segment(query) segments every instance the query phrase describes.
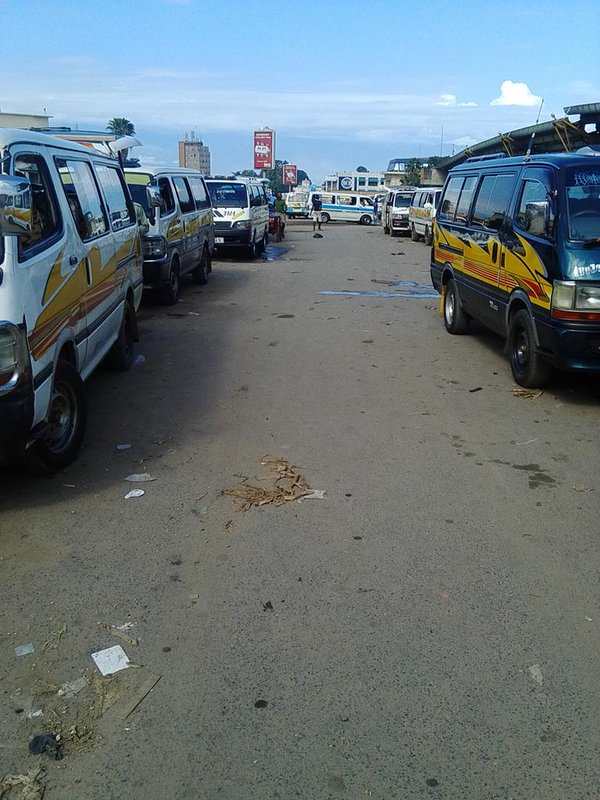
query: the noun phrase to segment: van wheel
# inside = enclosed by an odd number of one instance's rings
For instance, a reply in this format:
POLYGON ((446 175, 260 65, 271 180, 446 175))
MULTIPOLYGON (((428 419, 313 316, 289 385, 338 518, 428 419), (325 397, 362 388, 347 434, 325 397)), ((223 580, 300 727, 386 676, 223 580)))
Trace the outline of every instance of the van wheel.
POLYGON ((321 215, 321 222, 323 223, 327 223, 329 222, 331 218, 329 214, 326 212, 322 212, 321 215))
POLYGON ((451 278, 445 288, 443 309, 444 315, 444 323, 447 331, 452 334, 457 335, 465 334, 469 331, 470 318, 463 308, 457 290, 455 281, 451 278))
POLYGON ((65 467, 75 460, 82 444, 87 420, 87 403, 84 386, 78 371, 71 363, 63 359, 58 359, 46 425, 43 435, 25 452, 22 462, 27 469, 38 474, 50 474, 65 467))
POLYGON ((163 305, 174 305, 178 300, 180 292, 180 280, 179 267, 177 262, 173 259, 170 269, 168 283, 160 289, 160 300, 163 305))
POLYGON ((390 234, 390 228, 388 227, 384 224, 383 226, 383 230, 384 234, 390 234))
POLYGON ((537 351, 534 327, 532 319, 526 310, 521 309, 511 319, 508 331, 508 347, 511 370, 515 381, 521 386, 528 388, 541 388, 546 385, 552 375, 552 366, 542 358, 537 351))
POLYGON ((197 267, 192 272, 192 279, 195 284, 200 285, 206 285, 208 281, 210 269, 210 256, 206 247, 204 247, 200 261, 197 267))
POLYGON ((359 224, 364 225, 369 225, 373 222, 371 216, 365 214, 360 218, 359 223, 359 224))
POLYGON ((432 245, 433 239, 432 234, 428 226, 425 227, 424 237, 424 241, 425 245, 429 247, 432 245))
POLYGON ((411 239, 413 242, 417 242, 419 238, 415 228, 414 223, 413 223, 411 227, 411 239))
POLYGON ((254 260, 257 256, 257 246, 256 241, 254 241, 249 245, 248 249, 247 254, 249 260, 254 260))
POLYGON ((265 253, 268 243, 268 232, 265 230, 261 244, 261 253, 265 253))
POLYGON ((127 300, 124 305, 123 315, 120 329, 118 337, 111 348, 106 358, 106 364, 110 369, 118 371, 127 371, 131 366, 133 361, 134 343, 137 339, 135 333, 136 329, 135 310, 127 300))

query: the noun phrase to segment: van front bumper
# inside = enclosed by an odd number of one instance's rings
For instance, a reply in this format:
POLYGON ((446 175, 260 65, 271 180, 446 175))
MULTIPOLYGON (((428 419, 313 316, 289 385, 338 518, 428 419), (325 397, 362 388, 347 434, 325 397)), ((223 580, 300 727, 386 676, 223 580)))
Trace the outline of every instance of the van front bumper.
POLYGON ((567 371, 574 370, 600 372, 600 325, 591 325, 575 324, 567 326, 563 324, 544 322, 537 320, 537 328, 541 352, 550 355, 549 359, 556 368, 567 371))
POLYGON ((215 230, 215 248, 233 247, 240 246, 247 246, 251 243, 252 229, 239 228, 237 229, 215 230))
POLYGON ((169 282, 169 274, 171 258, 169 254, 164 257, 159 259, 148 260, 144 260, 143 265, 143 284, 144 288, 156 289, 160 288, 169 282))
POLYGON ((29 439, 33 419, 34 405, 33 392, 30 382, 21 388, 17 388, 4 397, 0 397, 0 465, 8 464, 16 460, 24 451, 29 439))

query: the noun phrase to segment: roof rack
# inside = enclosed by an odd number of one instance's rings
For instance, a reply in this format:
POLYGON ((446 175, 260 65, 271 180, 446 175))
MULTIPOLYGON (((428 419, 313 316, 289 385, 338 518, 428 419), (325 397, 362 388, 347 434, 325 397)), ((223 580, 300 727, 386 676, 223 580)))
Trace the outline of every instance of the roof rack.
POLYGON ((496 152, 498 153, 484 154, 486 155, 474 156, 470 157, 465 161, 468 163, 487 160, 494 160, 502 158, 506 158, 506 154, 502 152, 496 152))

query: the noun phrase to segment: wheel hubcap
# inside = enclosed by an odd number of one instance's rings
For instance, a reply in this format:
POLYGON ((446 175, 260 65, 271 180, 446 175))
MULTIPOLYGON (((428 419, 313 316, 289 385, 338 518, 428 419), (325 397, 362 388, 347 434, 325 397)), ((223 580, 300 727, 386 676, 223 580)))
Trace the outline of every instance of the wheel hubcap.
POLYGON ((455 308, 455 304, 454 295, 452 291, 448 292, 447 290, 445 308, 446 320, 449 325, 451 325, 453 321, 455 308))
POLYGON ((75 394, 69 385, 65 383, 60 383, 55 385, 46 428, 44 436, 44 440, 51 451, 58 453, 64 450, 69 444, 78 421, 78 409, 75 394))
POLYGON ((515 359, 517 364, 520 369, 524 369, 527 365, 529 356, 528 355, 529 348, 527 338, 523 329, 520 329, 517 334, 515 352, 515 359))

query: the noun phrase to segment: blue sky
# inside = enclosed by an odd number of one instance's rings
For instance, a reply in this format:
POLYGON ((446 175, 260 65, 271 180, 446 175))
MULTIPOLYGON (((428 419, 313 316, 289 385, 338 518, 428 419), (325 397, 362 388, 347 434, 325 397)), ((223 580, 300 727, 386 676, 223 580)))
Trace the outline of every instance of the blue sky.
POLYGON ((214 173, 252 167, 252 130, 267 125, 277 131, 277 157, 297 164, 318 182, 328 173, 362 166, 382 170, 392 157, 443 155, 504 131, 535 123, 541 97, 544 101, 541 120, 563 115, 565 105, 600 101, 600 4, 595 0, 576 0, 415 2, 411 0, 109 0, 0 0, 0 105, 1 111, 52 114, 51 124, 104 129, 110 117, 123 116, 133 121, 144 147, 133 153, 149 163, 174 164, 177 160, 177 140, 192 129, 210 147, 214 173))

